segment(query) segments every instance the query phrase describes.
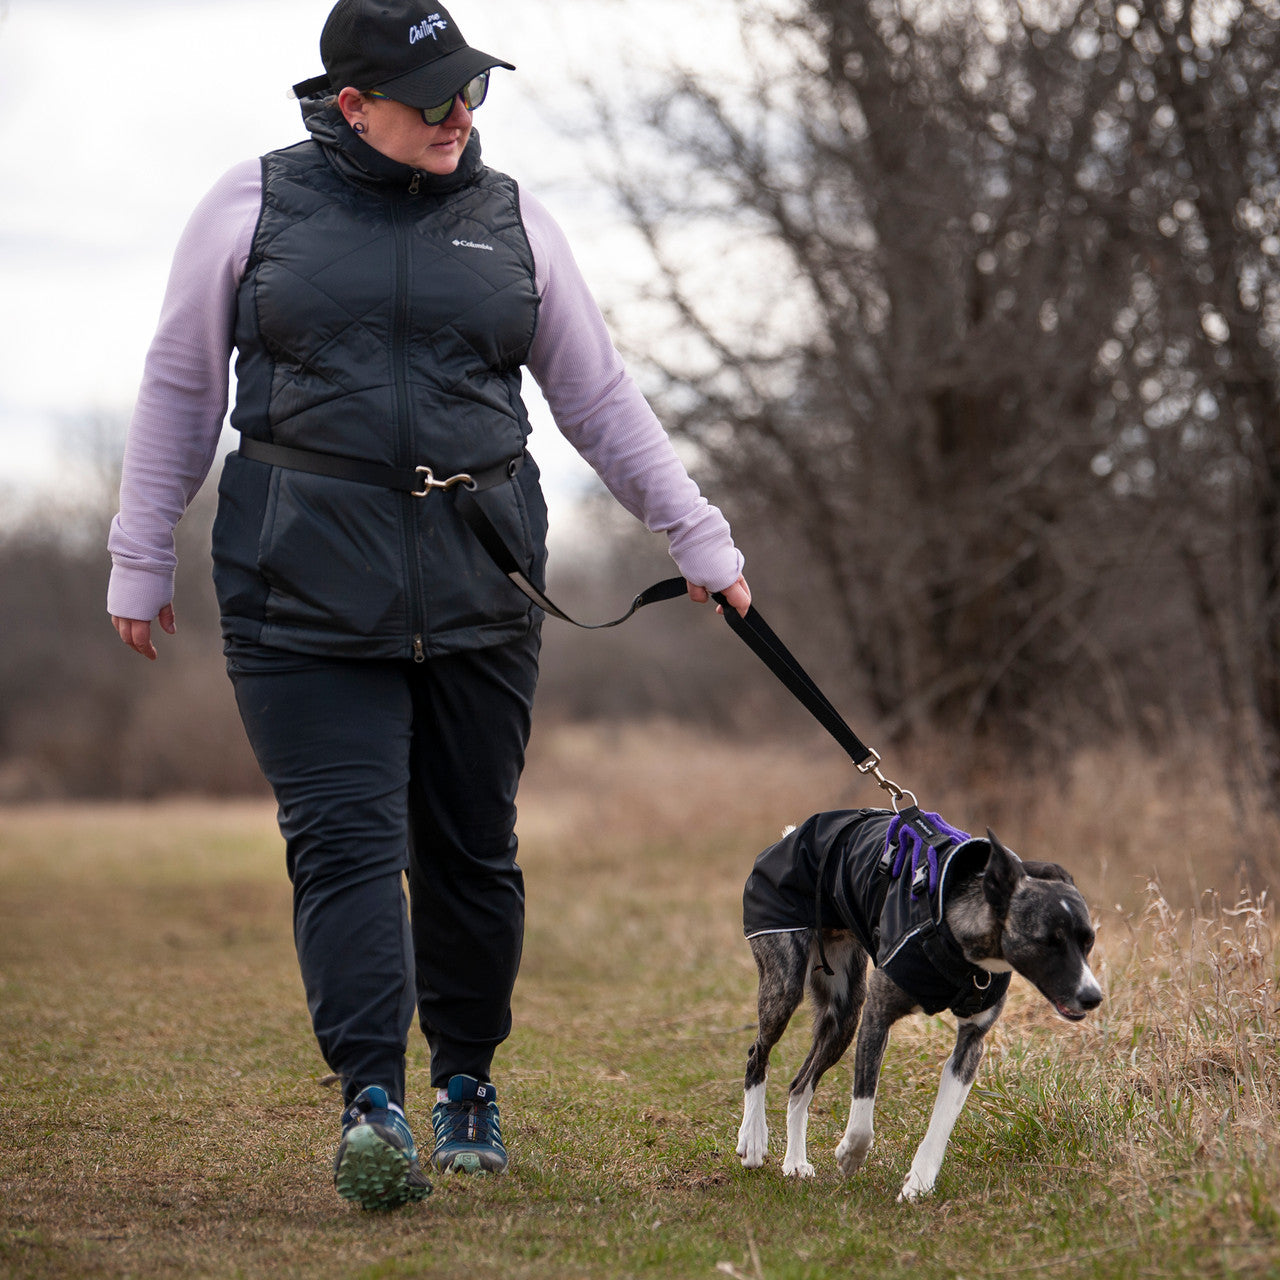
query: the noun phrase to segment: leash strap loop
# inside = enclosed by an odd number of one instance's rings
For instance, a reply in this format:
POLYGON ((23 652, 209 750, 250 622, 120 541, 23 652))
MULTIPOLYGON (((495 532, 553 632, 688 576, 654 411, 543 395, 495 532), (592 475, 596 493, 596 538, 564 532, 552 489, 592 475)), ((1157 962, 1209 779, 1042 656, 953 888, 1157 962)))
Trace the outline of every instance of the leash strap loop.
POLYGON ((474 491, 466 487, 457 493, 456 510, 498 567, 526 597, 550 615, 582 629, 592 630, 612 628, 626 621, 640 609, 650 604, 680 597, 687 592, 686 580, 681 577, 668 578, 653 584, 635 596, 627 611, 613 620, 591 624, 579 622, 563 611, 542 591, 530 581, 515 555, 474 496, 474 491))

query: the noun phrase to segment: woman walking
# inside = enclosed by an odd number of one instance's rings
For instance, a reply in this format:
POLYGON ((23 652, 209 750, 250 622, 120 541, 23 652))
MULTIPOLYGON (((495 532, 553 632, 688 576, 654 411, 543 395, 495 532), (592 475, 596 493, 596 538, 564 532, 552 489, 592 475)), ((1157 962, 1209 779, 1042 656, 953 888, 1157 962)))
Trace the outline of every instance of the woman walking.
POLYGON ((321 1054, 342 1080, 344 1109, 334 1177, 339 1194, 367 1208, 394 1207, 430 1192, 405 1115, 405 1049, 415 1009, 430 1049, 435 1169, 500 1172, 508 1164, 490 1068, 511 1027, 510 1001, 523 941, 524 888, 516 858, 515 799, 530 728, 542 615, 493 562, 458 512, 459 489, 481 508, 536 586, 544 582, 546 518, 519 382, 526 366, 542 388, 559 427, 632 514, 663 533, 696 601, 717 590, 741 612, 751 600, 727 523, 700 495, 619 359, 557 224, 514 180, 483 165, 473 123, 493 68, 513 66, 467 45, 447 9, 410 0, 338 0, 321 33, 322 76, 297 86, 309 139, 230 170, 198 206, 179 244, 126 447, 107 608, 124 643, 154 660, 153 622, 173 634, 173 529, 210 469, 228 397, 228 362, 236 354, 233 424, 242 440, 222 471, 212 550, 228 670, 251 745, 276 795, 294 895, 294 939, 321 1054), (412 923, 400 883, 407 874, 412 923))

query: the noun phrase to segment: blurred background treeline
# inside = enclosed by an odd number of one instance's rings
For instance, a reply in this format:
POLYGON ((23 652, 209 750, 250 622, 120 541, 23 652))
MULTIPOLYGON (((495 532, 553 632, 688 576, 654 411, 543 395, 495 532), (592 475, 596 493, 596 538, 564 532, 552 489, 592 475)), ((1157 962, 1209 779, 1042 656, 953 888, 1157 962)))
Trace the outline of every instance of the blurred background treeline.
MULTIPOLYGON (((619 274, 633 294, 610 312, 618 341, 703 486, 732 519, 759 605, 868 740, 909 751, 940 743, 954 769, 1064 768, 1076 752, 1107 747, 1185 761, 1213 759, 1224 788, 1264 809, 1280 791, 1280 3, 1275 0, 1021 0, 805 0, 747 3, 742 8, 744 62, 737 82, 700 75, 695 50, 673 50, 670 73, 636 91, 625 114, 603 91, 594 102, 595 179, 616 196, 631 232, 619 274)), ((261 791, 223 672, 208 567, 212 482, 179 528, 178 637, 152 666, 125 652, 105 620, 106 542, 124 422, 75 423, 66 447, 79 461, 73 490, 6 496, 0 538, 0 800, 261 791)), ((802 716, 710 612, 661 605, 615 632, 590 635, 547 623, 541 721, 667 719, 758 738, 810 732, 802 716)), ((671 570, 661 545, 598 497, 566 519, 553 550, 551 595, 594 618, 621 610, 634 590, 671 570)))

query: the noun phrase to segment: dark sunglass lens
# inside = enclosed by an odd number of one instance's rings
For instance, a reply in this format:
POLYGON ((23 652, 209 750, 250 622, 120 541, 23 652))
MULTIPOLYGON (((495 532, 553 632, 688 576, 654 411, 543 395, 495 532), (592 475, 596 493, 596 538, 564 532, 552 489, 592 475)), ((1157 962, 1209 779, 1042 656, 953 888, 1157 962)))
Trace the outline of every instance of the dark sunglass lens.
POLYGON ((450 100, 437 106, 422 109, 421 114, 425 123, 432 126, 440 125, 448 118, 458 97, 461 97, 465 107, 469 110, 474 110, 485 101, 489 80, 489 72, 485 71, 471 80, 450 100))
POLYGON ((469 110, 473 110, 483 103, 487 95, 489 80, 489 72, 485 71, 471 80, 462 90, 462 95, 464 103, 469 110))

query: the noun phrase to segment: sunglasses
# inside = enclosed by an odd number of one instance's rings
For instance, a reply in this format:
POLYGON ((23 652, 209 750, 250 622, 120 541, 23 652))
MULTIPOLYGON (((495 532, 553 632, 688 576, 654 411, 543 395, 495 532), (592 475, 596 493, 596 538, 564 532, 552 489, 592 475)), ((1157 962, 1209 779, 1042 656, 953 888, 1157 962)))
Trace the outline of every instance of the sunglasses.
MULTIPOLYGON (((423 122, 430 126, 437 126, 443 123, 452 112, 456 101, 459 97, 467 109, 472 112, 483 103, 487 95, 490 73, 486 70, 472 79, 457 93, 446 102, 436 106, 420 109, 423 122)), ((368 91, 366 96, 376 98, 389 99, 389 95, 376 91, 368 91)))

